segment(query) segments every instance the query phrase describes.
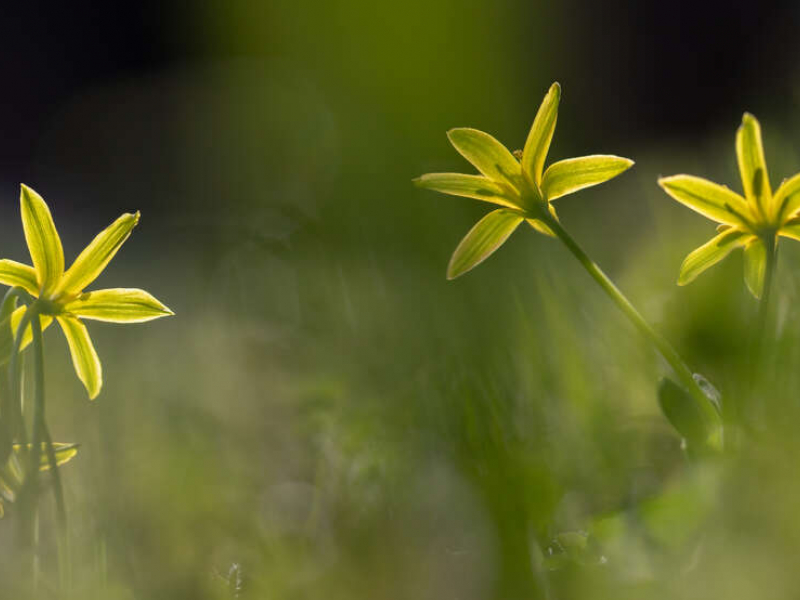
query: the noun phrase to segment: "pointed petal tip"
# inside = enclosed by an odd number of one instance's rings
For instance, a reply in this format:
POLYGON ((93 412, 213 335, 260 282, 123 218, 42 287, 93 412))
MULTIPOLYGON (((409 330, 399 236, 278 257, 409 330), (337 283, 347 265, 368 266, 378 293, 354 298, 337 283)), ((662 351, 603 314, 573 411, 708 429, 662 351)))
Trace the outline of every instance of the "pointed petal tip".
POLYGON ((559 96, 560 98, 561 92, 561 87, 560 83, 558 81, 554 82, 553 82, 549 89, 549 92, 551 92, 559 96))

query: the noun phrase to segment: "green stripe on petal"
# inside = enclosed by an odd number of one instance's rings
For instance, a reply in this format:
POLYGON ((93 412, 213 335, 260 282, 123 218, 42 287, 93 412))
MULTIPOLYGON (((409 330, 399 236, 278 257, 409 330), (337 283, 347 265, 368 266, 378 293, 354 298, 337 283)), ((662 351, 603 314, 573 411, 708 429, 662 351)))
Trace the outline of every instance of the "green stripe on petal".
POLYGON ((512 197, 507 189, 495 182, 482 176, 452 173, 432 173, 424 175, 413 180, 417 186, 446 194, 472 198, 516 209, 518 200, 512 197))
POLYGON ((515 212, 503 209, 498 209, 483 217, 467 234, 459 244, 452 256, 448 267, 447 278, 454 279, 472 269, 483 261, 499 248, 524 219, 515 212))
POLYGON ((747 226, 751 214, 744 198, 727 188, 702 178, 688 175, 676 175, 659 179, 658 183, 671 197, 699 213, 717 222, 737 226, 743 225, 747 226))
POLYGON ((763 241, 759 238, 753 238, 746 246, 744 252, 744 278, 748 289, 755 298, 761 298, 764 287, 766 268, 767 249, 763 241))
POLYGON ((744 113, 742 123, 736 133, 736 152, 745 195, 747 199, 754 203, 765 216, 771 200, 771 192, 762 141, 760 125, 755 117, 748 113, 744 113))
POLYGON ((541 182, 543 168, 556 125, 561 92, 560 86, 557 82, 553 83, 541 104, 527 138, 523 152, 522 163, 523 170, 538 186, 541 182))
POLYGON ((79 292, 97 278, 127 239, 133 229, 139 222, 140 212, 134 214, 128 213, 122 215, 108 227, 96 236, 92 242, 84 249, 64 275, 56 291, 60 292, 75 293, 79 292))
POLYGON ((449 139, 458 152, 480 171, 483 175, 497 182, 509 185, 515 189, 520 189, 521 166, 508 149, 490 134, 471 128, 454 128, 447 133, 449 139))
POLYGON ((96 398, 102 388, 102 367, 85 325, 76 318, 58 315, 57 320, 63 331, 67 340, 75 370, 79 378, 86 388, 90 399, 96 398))
POLYGON ((44 292, 48 292, 54 288, 64 271, 64 258, 62 245, 51 215, 49 208, 40 195, 22 183, 21 188, 20 202, 23 226, 26 239, 36 273, 38 286, 44 292))
POLYGON ((120 288, 93 291, 83 294, 76 300, 65 305, 63 310, 80 318, 119 323, 139 323, 174 314, 171 310, 146 291, 140 289, 120 288))
POLYGON ((541 187, 544 197, 549 201, 588 187, 602 183, 615 177, 631 167, 635 163, 629 159, 611 155, 595 155, 563 160, 550 165, 544 173, 541 187))
POLYGON ((750 234, 734 229, 729 229, 711 239, 711 240, 688 255, 682 264, 678 280, 678 285, 686 285, 692 281, 700 274, 723 259, 733 250, 756 238, 750 234))
POLYGON ((7 285, 11 287, 17 286, 21 287, 34 296, 38 295, 39 291, 36 272, 34 268, 28 265, 7 259, 2 259, 0 262, 0 283, 7 285))

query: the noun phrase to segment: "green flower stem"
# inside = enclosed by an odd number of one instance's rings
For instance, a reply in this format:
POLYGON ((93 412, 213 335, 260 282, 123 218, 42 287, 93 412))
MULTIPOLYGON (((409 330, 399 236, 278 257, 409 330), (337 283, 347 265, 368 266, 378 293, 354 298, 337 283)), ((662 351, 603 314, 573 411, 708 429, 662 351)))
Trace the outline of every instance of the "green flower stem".
MULTIPOLYGON (((667 340, 656 331, 650 325, 606 274, 602 270, 583 250, 554 217, 547 214, 545 218, 547 224, 593 278, 644 336, 649 339, 659 352, 670 365, 688 392, 695 398, 709 423, 714 424, 720 422, 719 416, 715 407, 694 378, 692 372, 667 340)), ((721 429, 719 435, 720 439, 714 441, 721 445, 721 429)))
POLYGON ((35 412, 34 417, 39 426, 34 428, 34 453, 31 466, 31 473, 38 473, 42 443, 37 444, 36 437, 38 431, 41 435, 50 469, 56 508, 56 517, 58 532, 58 560, 61 588, 62 593, 69 588, 69 573, 68 562, 69 558, 67 528, 67 518, 62 485, 53 443, 45 417, 44 366, 43 338, 40 318, 38 312, 34 312, 32 319, 32 326, 36 388, 35 412))
MULTIPOLYGON (((7 372, 3 371, 0 375, 0 394, 2 394, 2 413, 9 416, 11 423, 11 437, 16 439, 23 445, 27 445, 27 435, 21 410, 21 405, 17 400, 17 396, 14 392, 7 372)), ((33 301, 31 297, 23 288, 15 286, 7 291, 0 306, 0 322, 11 316, 12 312, 17 308, 17 300, 27 304, 33 301)))
MULTIPOLYGON (((759 308, 757 336, 758 335, 760 340, 763 340, 766 332, 769 310, 769 303, 771 295, 772 284, 777 263, 777 248, 776 237, 772 235, 764 237, 764 241, 766 248, 766 261, 764 286, 759 308)), ((760 346, 763 341, 759 341, 760 346)))
MULTIPOLYGON (((26 468, 25 478, 20 494, 20 501, 21 511, 19 525, 19 541, 25 552, 30 552, 33 563, 32 576, 35 572, 35 557, 34 553, 36 512, 35 507, 35 492, 31 488, 30 475, 26 468)), ((20 322, 16 335, 10 360, 9 369, 11 384, 11 395, 13 402, 19 407, 20 415, 22 410, 21 385, 20 350, 25 329, 30 323, 34 309, 30 306, 25 312, 20 322)), ((28 448, 28 465, 30 465, 30 455, 33 451, 32 447, 28 445, 26 439, 25 444, 28 448)), ((25 430, 23 421, 21 430, 23 434, 25 430)))

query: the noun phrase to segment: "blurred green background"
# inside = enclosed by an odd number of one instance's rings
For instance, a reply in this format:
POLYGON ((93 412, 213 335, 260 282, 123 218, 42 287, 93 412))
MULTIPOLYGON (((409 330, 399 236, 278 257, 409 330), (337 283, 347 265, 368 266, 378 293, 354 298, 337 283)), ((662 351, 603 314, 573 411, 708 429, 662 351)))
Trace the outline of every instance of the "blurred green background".
MULTIPOLYGON (((121 599, 278 598, 282 599, 789 598, 795 593, 794 564, 800 539, 797 468, 800 245, 782 243, 775 299, 776 340, 759 394, 781 407, 780 417, 753 435, 742 455, 710 464, 690 465, 656 404, 656 385, 668 369, 557 242, 523 229, 491 260, 455 283, 444 280, 448 256, 485 206, 415 189, 410 179, 427 171, 470 171, 444 137, 451 126, 472 126, 492 133, 512 149, 521 147, 540 101, 552 81, 561 81, 564 96, 550 160, 598 152, 633 157, 638 165, 616 181, 557 202, 562 222, 690 362, 728 398, 738 399, 757 304, 745 291, 738 254, 684 289, 674 285, 682 258, 712 235, 713 224, 670 200, 655 184, 657 176, 687 171, 740 189, 732 140, 744 109, 762 121, 773 186, 800 169, 797 29, 800 13, 794 3, 521 1, 442 0, 397 2, 212 0, 200 3, 26 3, 4 18, 0 67, 6 91, 0 103, 0 255, 27 262, 19 219, 18 184, 27 182, 49 201, 69 259, 121 212, 142 209, 142 222, 97 286, 146 288, 177 312, 176 317, 134 327, 90 326, 105 372, 105 388, 92 404, 73 374, 64 340, 55 329, 45 335, 50 424, 54 439, 81 442, 81 454, 64 469, 77 598, 121 599)), ((0 524, 0 563, 13 554, 13 506, 0 524)), ((53 548, 49 499, 42 516, 43 547, 53 548)), ((47 579, 56 580, 52 551, 42 558, 47 579)))

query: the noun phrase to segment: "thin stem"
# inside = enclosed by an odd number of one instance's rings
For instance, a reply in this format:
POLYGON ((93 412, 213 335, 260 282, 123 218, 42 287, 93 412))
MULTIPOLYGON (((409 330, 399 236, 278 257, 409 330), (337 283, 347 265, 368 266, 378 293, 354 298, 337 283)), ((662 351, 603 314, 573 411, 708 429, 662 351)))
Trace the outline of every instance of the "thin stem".
POLYGON ((775 270, 777 265, 777 243, 774 235, 769 235, 762 238, 766 248, 766 262, 763 289, 759 304, 756 325, 752 335, 750 353, 750 365, 745 388, 748 392, 751 406, 756 409, 756 413, 749 416, 753 419, 758 420, 765 417, 769 418, 770 407, 767 398, 763 398, 759 401, 756 400, 760 386, 765 374, 767 338, 769 326, 770 308, 770 302, 775 270))
POLYGON ((593 278, 629 319, 640 332, 650 341, 669 364, 685 388, 695 398, 704 414, 710 424, 719 423, 719 416, 715 407, 700 387, 692 372, 669 342, 656 331, 652 327, 606 274, 602 270, 583 250, 554 217, 550 217, 549 212, 545 217, 547 224, 593 278))
POLYGON ((759 307, 758 316, 758 323, 757 334, 759 338, 759 346, 762 344, 765 337, 769 313, 769 307, 774 274, 777 264, 777 246, 775 237, 771 235, 764 239, 766 247, 766 263, 764 287, 759 307))

